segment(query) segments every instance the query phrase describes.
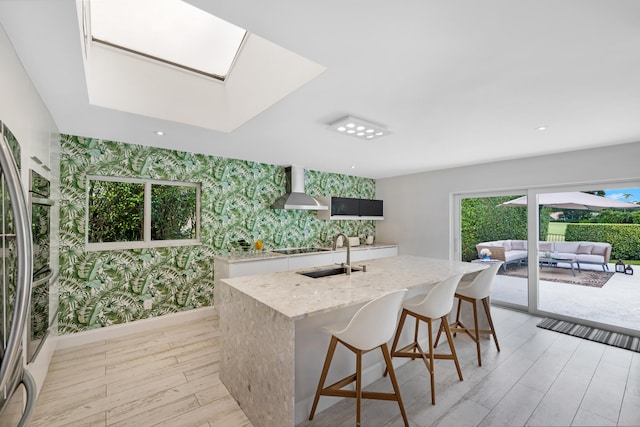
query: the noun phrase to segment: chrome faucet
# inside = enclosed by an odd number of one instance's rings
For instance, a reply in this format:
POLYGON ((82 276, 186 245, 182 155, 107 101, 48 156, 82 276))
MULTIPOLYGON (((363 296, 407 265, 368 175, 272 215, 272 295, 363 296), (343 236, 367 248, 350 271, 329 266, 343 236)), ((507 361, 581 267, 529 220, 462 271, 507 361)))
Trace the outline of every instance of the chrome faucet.
POLYGON ((336 250, 337 246, 337 240, 341 235, 346 242, 347 250, 347 255, 345 269, 345 273, 348 275, 352 274, 351 273, 350 248, 350 246, 349 237, 347 236, 343 233, 338 233, 334 238, 332 248, 334 250, 336 250))

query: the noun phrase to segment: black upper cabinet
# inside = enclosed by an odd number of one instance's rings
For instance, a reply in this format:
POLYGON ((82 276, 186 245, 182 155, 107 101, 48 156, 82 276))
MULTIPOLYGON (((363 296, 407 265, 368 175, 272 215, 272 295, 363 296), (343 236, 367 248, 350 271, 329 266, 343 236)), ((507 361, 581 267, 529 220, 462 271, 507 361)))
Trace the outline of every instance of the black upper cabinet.
POLYGON ((374 219, 379 220, 383 219, 383 200, 360 199, 356 198, 330 197, 319 197, 318 199, 323 203, 329 206, 328 211, 318 211, 318 218, 323 219, 374 219))
POLYGON ((332 197, 331 200, 331 216, 337 215, 360 216, 360 210, 359 199, 350 198, 332 197))
POLYGON ((375 200, 359 199, 359 215, 362 216, 379 217, 383 216, 383 200, 375 200))

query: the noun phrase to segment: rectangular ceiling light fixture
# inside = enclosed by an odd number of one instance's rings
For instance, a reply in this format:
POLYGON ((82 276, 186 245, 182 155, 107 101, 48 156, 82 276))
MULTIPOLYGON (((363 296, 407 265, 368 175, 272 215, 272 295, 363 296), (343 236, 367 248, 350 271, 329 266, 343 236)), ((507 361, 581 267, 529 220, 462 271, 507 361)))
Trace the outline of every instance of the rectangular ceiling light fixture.
POLYGON ((391 132, 382 126, 353 116, 347 116, 345 117, 333 122, 329 124, 329 129, 343 134, 352 136, 360 139, 369 140, 377 139, 391 133, 391 132))

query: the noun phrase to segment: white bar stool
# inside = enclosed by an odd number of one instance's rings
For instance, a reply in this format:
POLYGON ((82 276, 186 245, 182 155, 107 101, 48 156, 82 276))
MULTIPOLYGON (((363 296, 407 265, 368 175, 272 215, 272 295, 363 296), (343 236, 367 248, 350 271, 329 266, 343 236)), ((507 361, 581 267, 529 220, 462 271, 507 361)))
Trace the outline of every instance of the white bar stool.
MULTIPOLYGON (((492 263, 490 267, 482 271, 468 284, 461 284, 456 291, 455 296, 458 300, 456 319, 450 326, 451 331, 455 334, 459 332, 467 333, 476 344, 478 365, 482 367, 480 344, 480 336, 483 334, 490 334, 493 336, 497 350, 500 351, 500 347, 493 323, 490 311, 489 298, 491 291, 492 284, 496 275, 497 271, 503 263, 501 262, 492 263), (462 300, 471 303, 473 308, 474 326, 473 330, 466 327, 460 319, 461 307, 462 300), (489 330, 479 330, 477 302, 481 300, 490 328, 489 330)), ((440 331, 436 339, 436 346, 440 337, 440 331)))
POLYGON ((462 275, 460 274, 445 280, 437 284, 426 294, 416 296, 404 301, 402 313, 392 346, 391 357, 408 357, 412 359, 422 358, 430 374, 432 404, 435 404, 435 380, 434 363, 435 359, 449 359, 454 361, 460 380, 463 380, 462 374, 449 328, 447 316, 453 307, 454 293, 462 275), (433 335, 433 328, 432 323, 434 319, 440 319, 439 334, 443 329, 449 339, 450 354, 434 354, 433 335), (416 318, 413 342, 397 351, 396 349, 407 315, 416 318), (420 321, 426 322, 428 326, 428 352, 424 351, 418 341, 418 333, 420 321))
POLYGON ((393 334, 402 302, 408 289, 403 289, 379 297, 369 302, 359 309, 347 324, 336 325, 325 328, 332 336, 315 396, 309 419, 313 419, 320 395, 356 398, 356 425, 361 426, 361 399, 396 400, 399 405, 405 427, 409 427, 408 421, 387 345, 393 334), (362 390, 362 355, 380 346, 393 387, 394 393, 371 392, 362 390), (326 387, 324 385, 338 342, 356 354, 356 372, 326 387), (356 390, 342 390, 342 388, 356 381, 356 390))

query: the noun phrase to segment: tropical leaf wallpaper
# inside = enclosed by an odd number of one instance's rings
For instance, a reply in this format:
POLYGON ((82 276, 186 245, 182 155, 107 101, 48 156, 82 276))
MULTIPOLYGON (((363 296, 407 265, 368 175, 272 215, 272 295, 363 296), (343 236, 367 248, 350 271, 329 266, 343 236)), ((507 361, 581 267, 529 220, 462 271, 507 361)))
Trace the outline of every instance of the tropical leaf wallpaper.
MULTIPOLYGON (((292 247, 329 246, 335 233, 344 232, 351 236, 375 235, 375 221, 327 221, 317 219, 315 211, 287 211, 270 209, 271 203, 285 192, 285 169, 278 166, 69 135, 61 135, 60 265, 59 334, 66 334, 153 317, 213 304, 213 256, 240 250, 237 241, 241 239, 252 243, 259 239, 264 242, 264 250, 292 247), (86 191, 87 175, 94 175, 143 178, 201 183, 201 245, 194 246, 89 252, 85 250, 87 198, 86 191), (152 309, 143 309, 143 302, 153 298, 152 309)), ((344 197, 375 198, 375 180, 357 177, 305 170, 305 191, 313 196, 330 195, 344 197)))

